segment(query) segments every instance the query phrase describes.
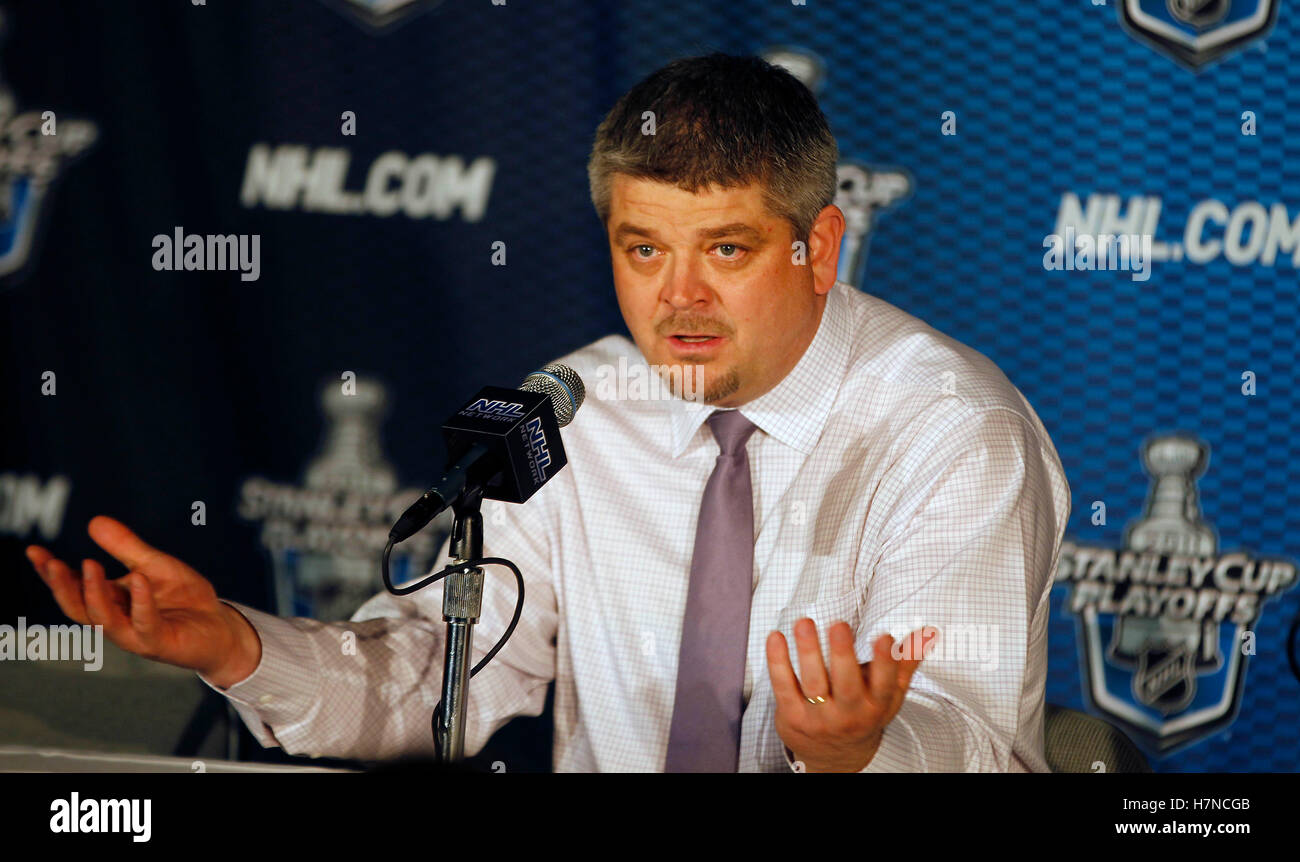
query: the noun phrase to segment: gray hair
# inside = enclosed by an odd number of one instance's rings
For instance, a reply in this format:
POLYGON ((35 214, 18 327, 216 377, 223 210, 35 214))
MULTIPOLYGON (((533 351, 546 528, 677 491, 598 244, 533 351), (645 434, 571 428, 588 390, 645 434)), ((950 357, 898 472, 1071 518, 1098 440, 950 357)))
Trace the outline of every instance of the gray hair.
POLYGON ((638 83, 617 102, 598 127, 587 167, 592 201, 603 223, 609 218, 612 175, 617 174, 669 183, 693 194, 714 184, 725 189, 762 182, 767 210, 791 223, 795 238, 807 240, 818 213, 835 199, 838 149, 827 122, 812 93, 790 73, 757 57, 716 54, 673 61, 638 83), (642 133, 646 110, 654 113, 655 134, 642 133))

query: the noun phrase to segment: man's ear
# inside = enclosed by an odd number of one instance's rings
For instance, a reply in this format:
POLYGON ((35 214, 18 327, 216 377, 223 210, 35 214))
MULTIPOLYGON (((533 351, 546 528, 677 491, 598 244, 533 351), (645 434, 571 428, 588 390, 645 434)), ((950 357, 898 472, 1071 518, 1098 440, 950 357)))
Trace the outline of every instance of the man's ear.
POLYGON ((836 279, 841 242, 845 229, 845 221, 842 211, 833 204, 825 207, 820 211, 811 228, 809 240, 809 264, 813 270, 814 286, 816 294, 823 295, 829 293, 836 279))

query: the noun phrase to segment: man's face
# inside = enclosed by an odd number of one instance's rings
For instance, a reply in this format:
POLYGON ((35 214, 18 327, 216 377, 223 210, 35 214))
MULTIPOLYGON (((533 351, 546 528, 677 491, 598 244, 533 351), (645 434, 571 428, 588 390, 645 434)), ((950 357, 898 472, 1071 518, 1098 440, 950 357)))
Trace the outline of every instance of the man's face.
POLYGON ((617 297, 626 324, 648 363, 695 373, 695 397, 721 407, 735 407, 752 400, 774 387, 794 367, 816 333, 826 294, 832 287, 844 217, 833 205, 820 213, 806 248, 798 255, 790 222, 766 211, 760 185, 689 193, 671 184, 616 174, 612 178, 610 216, 607 225, 617 297))

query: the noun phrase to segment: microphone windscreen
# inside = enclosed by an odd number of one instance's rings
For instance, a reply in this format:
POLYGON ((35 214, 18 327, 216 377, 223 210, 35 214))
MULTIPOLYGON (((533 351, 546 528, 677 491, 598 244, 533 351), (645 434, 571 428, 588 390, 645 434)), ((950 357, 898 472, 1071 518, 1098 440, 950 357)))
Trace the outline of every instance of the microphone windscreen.
POLYGON ((579 375, 569 367, 558 363, 551 363, 528 375, 518 389, 524 391, 532 392, 548 396, 553 404, 557 421, 560 427, 566 426, 571 421, 585 398, 585 388, 579 375))

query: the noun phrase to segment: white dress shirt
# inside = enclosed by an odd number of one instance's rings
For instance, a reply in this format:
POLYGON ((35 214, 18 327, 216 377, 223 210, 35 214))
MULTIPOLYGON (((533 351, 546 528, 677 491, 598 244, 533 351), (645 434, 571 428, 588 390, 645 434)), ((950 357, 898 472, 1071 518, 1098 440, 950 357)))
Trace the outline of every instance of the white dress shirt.
MULTIPOLYGON (((827 656, 827 629, 838 619, 853 624, 859 662, 870 659, 872 641, 886 630, 898 638, 926 624, 940 629, 937 651, 923 662, 866 771, 1048 771, 1042 746, 1049 589, 1070 507, 1068 486, 1050 438, 1029 403, 989 359, 880 299, 838 282, 830 293, 816 336, 794 369, 773 389, 739 410, 759 427, 747 443, 755 506, 754 589, 749 630, 739 772, 792 769, 774 725, 775 706, 764 652, 769 631, 783 631, 798 672, 792 625, 801 616, 813 618, 827 656)), ((513 559, 526 580, 526 604, 508 645, 469 683, 466 753, 474 755, 511 717, 541 713, 548 683, 555 680, 553 766, 555 772, 660 771, 664 769, 698 510, 719 449, 704 422, 711 408, 673 399, 616 398, 604 383, 621 360, 650 374, 633 342, 610 335, 562 359, 587 383, 588 399, 562 435, 570 464, 524 505, 484 502, 485 554, 513 559)), ((429 717, 440 695, 445 634, 441 581, 409 597, 375 596, 347 623, 280 618, 237 604, 262 640, 262 661, 250 677, 224 691, 260 742, 296 753, 374 760, 433 751, 429 717)), ((496 642, 514 612, 514 576, 494 566, 486 580, 482 616, 472 638, 475 663, 496 642)))

